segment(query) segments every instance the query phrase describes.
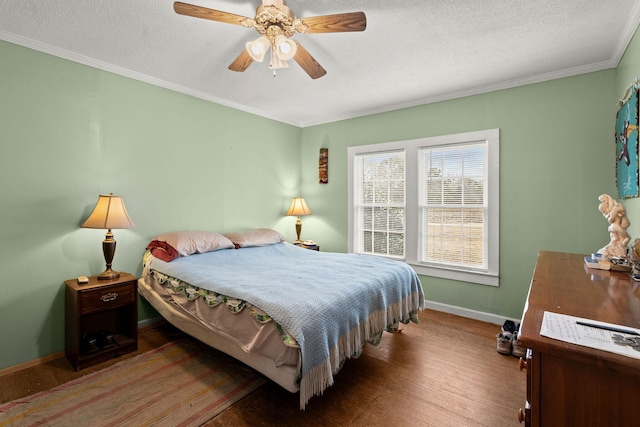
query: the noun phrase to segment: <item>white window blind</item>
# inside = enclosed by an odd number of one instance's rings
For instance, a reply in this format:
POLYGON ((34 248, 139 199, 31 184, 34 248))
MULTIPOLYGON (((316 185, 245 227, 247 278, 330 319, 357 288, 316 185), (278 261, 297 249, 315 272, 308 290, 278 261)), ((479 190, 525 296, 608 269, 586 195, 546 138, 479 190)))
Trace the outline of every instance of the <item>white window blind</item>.
POLYGON ((357 216, 359 223, 357 241, 358 252, 382 255, 400 258, 404 257, 404 242, 405 228, 404 224, 405 206, 405 157, 403 151, 389 152, 359 155, 356 160, 357 188, 356 204, 357 216))
POLYGON ((437 148, 423 147, 419 149, 420 205, 420 252, 419 261, 429 263, 487 271, 487 215, 485 142, 475 144, 442 146, 437 148))

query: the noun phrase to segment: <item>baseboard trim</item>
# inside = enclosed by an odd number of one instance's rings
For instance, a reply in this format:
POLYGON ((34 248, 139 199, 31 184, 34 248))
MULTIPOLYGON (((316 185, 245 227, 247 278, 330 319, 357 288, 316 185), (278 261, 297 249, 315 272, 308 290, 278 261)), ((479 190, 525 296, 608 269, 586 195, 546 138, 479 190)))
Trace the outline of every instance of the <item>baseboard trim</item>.
POLYGON ((465 308, 432 301, 425 301, 426 307, 433 310, 454 314, 459 316, 469 318, 486 322, 498 325, 503 325, 506 320, 511 320, 518 324, 522 320, 501 316, 491 313, 482 312, 465 308))
MULTIPOLYGON (((65 351, 62 351, 55 353, 15 365, 0 370, 0 376, 11 374, 31 367, 43 364, 61 358, 65 357, 65 351)), ((138 327, 139 331, 155 327, 164 322, 166 323, 166 320, 160 316, 143 320, 138 322, 138 327)))
POLYGON ((61 358, 65 356, 65 351, 55 353, 41 357, 35 359, 2 369, 0 371, 0 376, 11 374, 24 369, 43 364, 56 359, 61 358))
POLYGON ((164 318, 160 316, 158 316, 151 318, 142 320, 138 322, 138 327, 139 331, 142 330, 157 326, 162 323, 166 323, 167 322, 164 318))
MULTIPOLYGON (((507 318, 493 314, 468 309, 464 308, 431 301, 425 301, 426 308, 486 322, 495 324, 502 325, 507 318)), ((61 351, 2 369, 0 369, 0 376, 7 375, 18 371, 45 363, 60 358, 65 357, 65 352, 61 351)), ((161 323, 166 322, 166 320, 160 316, 145 319, 138 322, 138 329, 141 330, 154 327, 161 323)), ((518 323, 521 319, 508 319, 518 323)))

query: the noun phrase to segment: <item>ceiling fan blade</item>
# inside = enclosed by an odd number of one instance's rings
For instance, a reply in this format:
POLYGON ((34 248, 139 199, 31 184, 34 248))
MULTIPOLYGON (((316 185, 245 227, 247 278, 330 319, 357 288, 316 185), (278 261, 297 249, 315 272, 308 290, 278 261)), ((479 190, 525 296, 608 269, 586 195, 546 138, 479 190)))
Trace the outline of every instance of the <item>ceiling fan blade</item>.
POLYGON ((300 19, 307 27, 305 31, 301 31, 305 34, 327 33, 340 32, 345 32, 364 31, 366 28, 366 15, 362 12, 353 12, 340 14, 319 16, 300 19))
POLYGON ((244 26, 252 26, 253 20, 247 17, 230 13, 195 5, 179 2, 174 2, 174 9, 176 13, 183 15, 226 23, 244 26))
POLYGON ((297 51, 294 59, 305 71, 312 79, 316 79, 321 77, 325 75, 326 71, 309 53, 299 42, 295 41, 297 47, 297 51))
POLYGON ((246 49, 243 49, 241 53, 238 56, 228 67, 230 70, 238 72, 243 72, 253 63, 253 59, 247 51, 246 49))

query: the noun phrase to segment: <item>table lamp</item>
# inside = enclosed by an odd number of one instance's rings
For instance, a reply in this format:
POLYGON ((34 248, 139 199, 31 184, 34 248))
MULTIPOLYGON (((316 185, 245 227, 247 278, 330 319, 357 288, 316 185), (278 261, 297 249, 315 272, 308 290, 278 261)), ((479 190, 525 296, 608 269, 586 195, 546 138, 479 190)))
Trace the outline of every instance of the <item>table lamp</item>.
POLYGON ((118 278, 121 274, 111 269, 113 259, 116 247, 116 242, 113 236, 112 229, 118 229, 131 228, 135 226, 127 212, 122 197, 116 196, 111 193, 108 195, 100 195, 98 200, 92 212, 85 222, 80 226, 83 228, 108 229, 105 238, 102 244, 103 248, 103 252, 106 264, 106 270, 99 275, 97 279, 108 280, 118 278))
POLYGON ((286 214, 288 216, 297 216, 296 226, 297 239, 294 243, 301 243, 300 237, 302 226, 300 216, 313 214, 312 213, 305 202, 304 198, 298 197, 292 199, 291 204, 286 214))

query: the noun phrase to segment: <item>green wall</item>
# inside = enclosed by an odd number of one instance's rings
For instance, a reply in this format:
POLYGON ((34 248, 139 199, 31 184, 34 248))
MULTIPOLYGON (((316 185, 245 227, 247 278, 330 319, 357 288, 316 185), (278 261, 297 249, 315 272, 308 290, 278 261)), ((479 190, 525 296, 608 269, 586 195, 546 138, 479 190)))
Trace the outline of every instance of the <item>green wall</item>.
MULTIPOLYGON (((295 240, 294 219, 284 216, 289 202, 300 191, 300 129, 84 66, 0 41, 0 275, 0 341, 4 349, 0 354, 0 369, 64 350, 64 280, 105 270, 101 246, 105 231, 78 228, 101 194, 112 192, 122 196, 137 228, 114 231, 117 247, 113 269, 140 274, 143 249, 155 234, 178 229, 202 229, 225 232, 262 226, 275 228, 295 240)), ((155 312, 144 302, 140 304, 140 319, 155 316, 155 312)))
POLYGON ((499 128, 501 137, 500 184, 500 287, 492 287, 421 276, 427 300, 479 312, 520 319, 538 252, 544 250, 591 253, 608 243, 607 224, 598 210, 598 195, 615 191, 613 152, 611 148, 612 123, 615 112, 615 70, 609 70, 590 74, 396 111, 306 128, 302 131, 302 192, 314 215, 304 218, 304 236, 318 241, 323 250, 345 251, 347 247, 347 146, 402 140, 494 128, 499 128), (317 185, 317 159, 320 146, 329 148, 329 185, 317 185))
MULTIPOLYGON (((324 251, 344 252, 347 248, 347 147, 351 146, 495 128, 501 131, 501 284, 497 288, 422 276, 427 300, 496 316, 520 318, 538 250, 550 250, 589 253, 608 243, 607 223, 597 209, 600 193, 616 194, 613 134, 616 99, 640 71, 640 40, 633 39, 619 67, 615 69, 301 129, 135 81, 0 41, 0 243, 0 325, 0 341, 5 349, 0 355, 0 369, 64 350, 64 279, 98 273, 105 268, 100 246, 104 231, 78 228, 102 192, 122 195, 137 228, 114 231, 118 246, 113 268, 140 275, 143 248, 156 233, 180 229, 237 230, 263 226, 276 228, 294 240, 294 218, 284 217, 290 196, 303 195, 314 214, 303 218, 303 238, 316 240, 324 251), (318 155, 320 147, 329 148, 329 184, 318 185, 318 155)), ((625 202, 630 215, 632 236, 640 208, 637 198, 625 202)), ((139 319, 147 319, 157 314, 143 301, 139 319)))

